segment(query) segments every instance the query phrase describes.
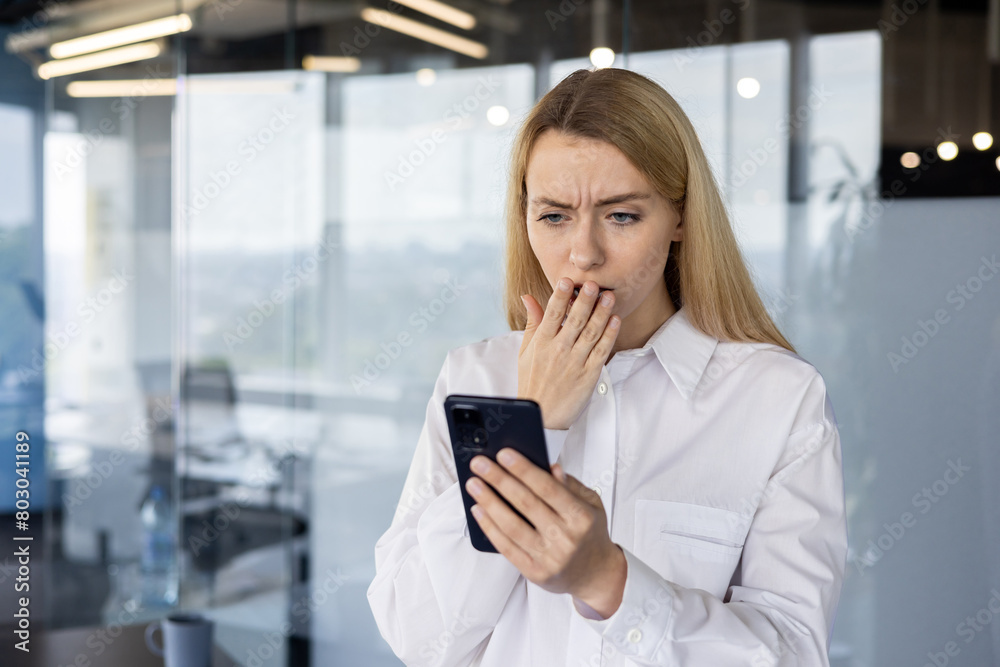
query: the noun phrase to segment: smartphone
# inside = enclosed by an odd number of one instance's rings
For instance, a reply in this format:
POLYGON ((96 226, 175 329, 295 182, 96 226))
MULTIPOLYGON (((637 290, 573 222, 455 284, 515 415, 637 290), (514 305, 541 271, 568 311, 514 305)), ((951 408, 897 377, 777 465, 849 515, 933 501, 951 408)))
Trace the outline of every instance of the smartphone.
MULTIPOLYGON (((468 465, 476 455, 483 454, 495 462, 497 453, 506 446, 515 449, 540 468, 551 474, 540 406, 533 400, 498 397, 453 394, 446 397, 444 407, 472 545, 479 551, 497 553, 496 549, 484 534, 470 510, 476 501, 467 491, 466 484, 472 473, 468 465)), ((533 527, 532 523, 498 493, 505 503, 533 527)))

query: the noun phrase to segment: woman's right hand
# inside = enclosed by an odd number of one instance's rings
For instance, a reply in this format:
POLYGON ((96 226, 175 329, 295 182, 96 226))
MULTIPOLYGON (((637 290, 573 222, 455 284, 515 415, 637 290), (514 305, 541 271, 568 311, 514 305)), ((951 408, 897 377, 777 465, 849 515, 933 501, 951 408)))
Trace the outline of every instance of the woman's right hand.
POLYGON ((544 425, 546 429, 567 429, 578 417, 591 396, 602 368, 609 356, 620 329, 620 317, 610 315, 615 302, 613 292, 606 290, 599 305, 594 309, 598 296, 598 285, 593 281, 585 282, 567 315, 567 307, 573 292, 573 281, 563 276, 550 297, 545 312, 531 295, 522 296, 528 314, 518 360, 518 397, 536 401, 541 408, 544 425))

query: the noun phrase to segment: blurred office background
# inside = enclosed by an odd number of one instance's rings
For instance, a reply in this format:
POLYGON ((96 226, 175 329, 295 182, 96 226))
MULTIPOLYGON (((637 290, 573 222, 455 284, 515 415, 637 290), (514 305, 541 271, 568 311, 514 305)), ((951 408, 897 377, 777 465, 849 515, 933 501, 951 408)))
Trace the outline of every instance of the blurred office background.
MULTIPOLYGON (((506 330, 500 304, 503 195, 509 148, 518 123, 538 98, 575 68, 614 65, 648 74, 679 99, 700 133, 763 296, 788 338, 828 381, 843 444, 852 550, 830 656, 837 667, 920 665, 946 653, 949 665, 1000 665, 1000 511, 1000 145, 1000 0, 668 0, 450 0, 444 4, 316 0, 1 0, 0 10, 0 342, 0 538, 15 532, 15 432, 29 433, 34 627, 52 632, 146 622, 173 608, 201 610, 217 621, 217 641, 240 665, 399 665, 376 628, 364 593, 374 574, 373 547, 395 510, 432 386, 447 350, 506 330), (97 41, 76 39, 128 26, 141 27, 97 41)), ((0 562, 0 612, 11 619, 16 565, 10 555, 0 562)))

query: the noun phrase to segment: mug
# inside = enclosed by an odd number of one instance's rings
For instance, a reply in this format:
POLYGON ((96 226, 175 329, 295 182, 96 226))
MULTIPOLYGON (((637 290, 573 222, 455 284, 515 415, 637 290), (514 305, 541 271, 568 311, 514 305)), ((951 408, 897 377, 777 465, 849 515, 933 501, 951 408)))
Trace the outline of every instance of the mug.
POLYGON ((165 667, 210 667, 212 660, 213 634, 213 622, 198 614, 172 614, 163 619, 150 623, 145 630, 145 639, 148 649, 154 654, 164 658, 165 667), (158 628, 162 631, 163 639, 161 647, 155 644, 153 637, 158 628))

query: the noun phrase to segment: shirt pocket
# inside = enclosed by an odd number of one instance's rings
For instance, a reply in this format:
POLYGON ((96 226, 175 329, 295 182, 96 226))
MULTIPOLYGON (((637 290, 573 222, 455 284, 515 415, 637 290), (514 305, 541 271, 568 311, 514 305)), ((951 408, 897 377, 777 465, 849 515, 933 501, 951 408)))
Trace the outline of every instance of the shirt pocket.
POLYGON ((737 512, 705 506, 664 500, 637 499, 635 510, 635 555, 667 580, 684 587, 703 589, 722 599, 726 593, 741 555, 748 526, 737 512))

